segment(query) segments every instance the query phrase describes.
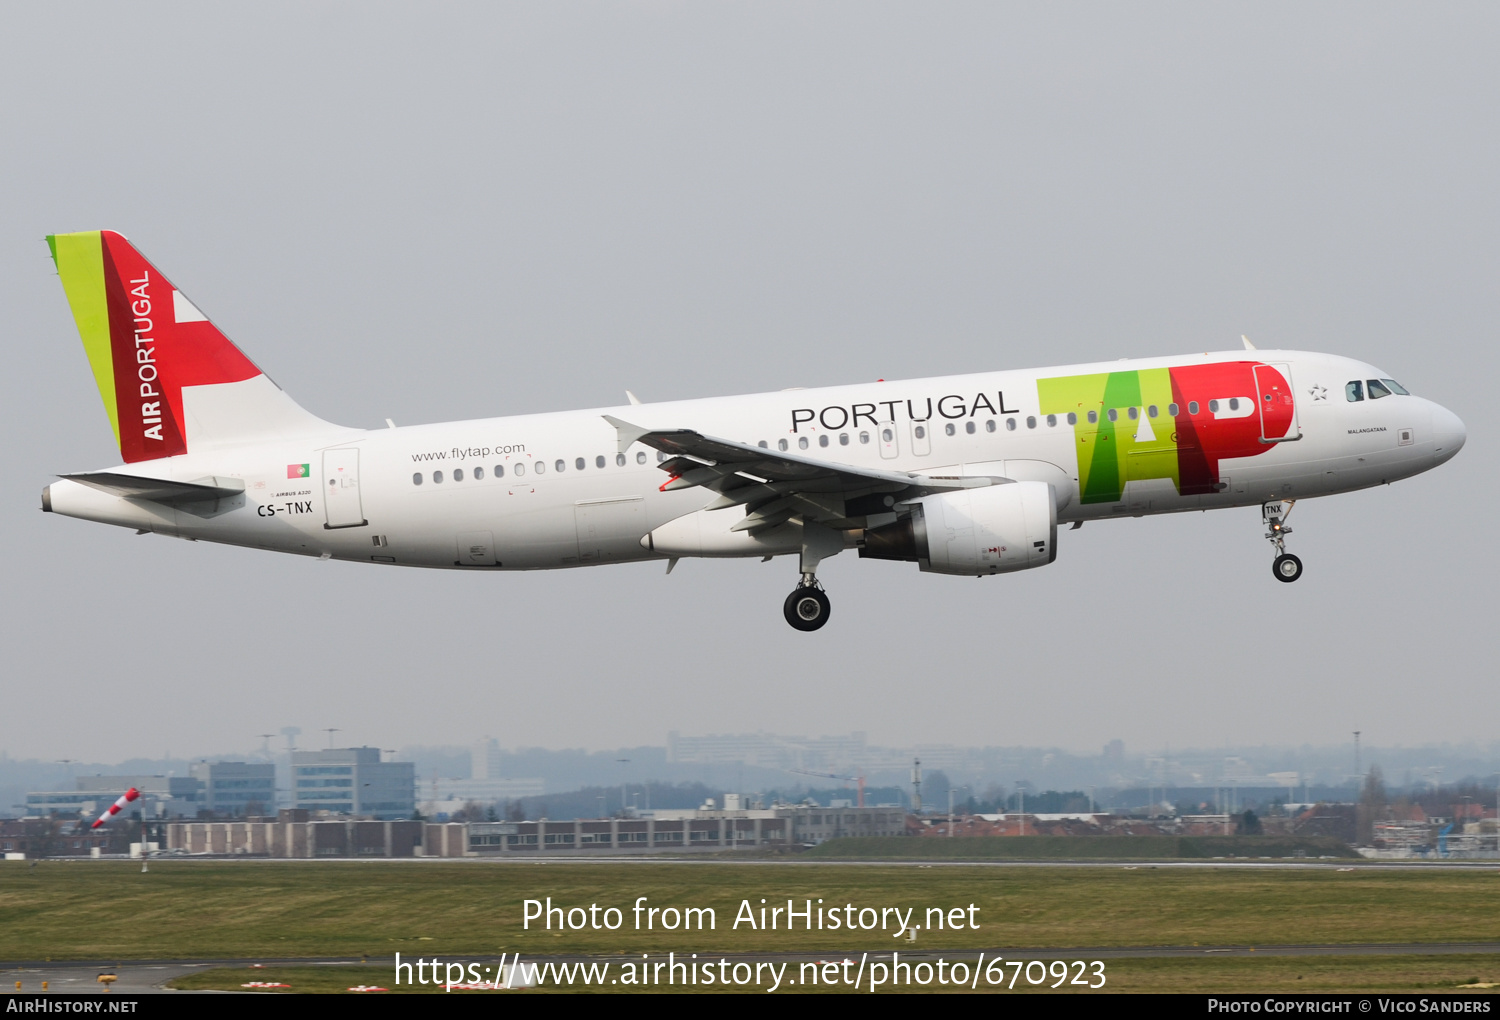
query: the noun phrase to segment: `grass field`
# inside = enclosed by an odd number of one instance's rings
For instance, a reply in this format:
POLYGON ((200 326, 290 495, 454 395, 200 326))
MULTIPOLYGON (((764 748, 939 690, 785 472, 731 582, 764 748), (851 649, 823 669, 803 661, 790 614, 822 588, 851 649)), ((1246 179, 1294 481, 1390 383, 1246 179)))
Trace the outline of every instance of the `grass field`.
MULTIPOLYGON (((1500 956, 1456 955, 1450 956, 1329 957, 1297 958, 1118 959, 1107 961, 1104 993, 1211 991, 1221 993, 1451 993, 1483 989, 1464 989, 1465 985, 1500 982, 1500 956)), ((314 967, 216 968, 173 981, 171 986, 184 989, 219 989, 241 991, 243 983, 251 981, 281 982, 290 986, 286 991, 310 993, 341 993, 356 985, 384 987, 392 993, 495 994, 490 992, 444 992, 432 986, 395 986, 390 966, 355 966, 347 967, 314 967)), ((1083 992, 1078 988, 1033 988, 1022 979, 1016 987, 996 994, 1083 992)), ((787 991, 843 991, 838 988, 787 986, 787 991)), ((889 989, 930 994, 940 989, 930 986, 889 989)), ((616 985, 593 990, 615 992, 632 990, 616 985)), ((795 964, 787 969, 794 981, 799 971, 795 964)), ((570 991, 546 986, 538 991, 570 991)), ((571 991, 586 990, 576 984, 571 991)))
POLYGON ((732 928, 742 900, 759 907, 822 898, 825 906, 916 908, 914 923, 922 924, 927 909, 977 906, 978 930, 923 930, 916 947, 925 951, 961 948, 1500 941, 1500 870, 1152 868, 1012 868, 664 862, 288 862, 159 860, 147 874, 128 862, 0 863, 0 960, 277 958, 497 954, 807 951, 852 952, 895 948, 894 923, 885 932, 732 928), (619 931, 523 929, 522 900, 549 896, 561 907, 615 906, 625 914, 619 931), (713 907, 718 922, 712 931, 633 931, 630 908, 639 895, 651 906, 713 907))

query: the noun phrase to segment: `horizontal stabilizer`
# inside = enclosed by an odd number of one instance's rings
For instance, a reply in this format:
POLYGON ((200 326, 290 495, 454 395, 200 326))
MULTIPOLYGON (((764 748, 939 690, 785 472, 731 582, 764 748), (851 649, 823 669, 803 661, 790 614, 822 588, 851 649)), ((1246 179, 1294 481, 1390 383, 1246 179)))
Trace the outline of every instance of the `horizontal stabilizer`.
POLYGON ((152 478, 111 472, 70 473, 61 477, 125 498, 141 499, 170 505, 192 503, 201 503, 242 494, 245 488, 243 479, 212 476, 188 482, 152 478))

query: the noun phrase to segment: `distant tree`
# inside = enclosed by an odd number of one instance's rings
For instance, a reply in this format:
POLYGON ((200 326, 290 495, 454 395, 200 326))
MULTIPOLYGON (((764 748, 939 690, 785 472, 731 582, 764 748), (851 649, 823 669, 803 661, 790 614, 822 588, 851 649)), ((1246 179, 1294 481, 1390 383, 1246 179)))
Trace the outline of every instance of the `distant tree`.
POLYGON ((509 804, 506 814, 507 820, 514 822, 524 821, 526 818, 526 812, 524 807, 520 802, 509 804))
POLYGON ((493 803, 486 808, 485 815, 485 820, 488 822, 495 822, 499 821, 499 816, 493 803))
POLYGON ((465 803, 463 807, 450 815, 450 821, 457 822, 473 822, 482 820, 485 816, 485 809, 478 801, 470 800, 465 803))
POLYGON ((1252 809, 1246 809, 1241 817, 1239 830, 1241 835, 1261 835, 1264 829, 1260 820, 1252 809))

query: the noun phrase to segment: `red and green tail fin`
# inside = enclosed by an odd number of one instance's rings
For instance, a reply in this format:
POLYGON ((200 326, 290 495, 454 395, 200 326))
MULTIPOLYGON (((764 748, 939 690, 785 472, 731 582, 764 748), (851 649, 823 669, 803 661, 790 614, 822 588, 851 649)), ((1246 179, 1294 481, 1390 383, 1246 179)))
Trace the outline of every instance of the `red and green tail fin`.
POLYGON ((137 462, 187 453, 190 442, 215 443, 320 422, 292 402, 124 237, 109 230, 52 235, 47 239, 124 461, 137 462))

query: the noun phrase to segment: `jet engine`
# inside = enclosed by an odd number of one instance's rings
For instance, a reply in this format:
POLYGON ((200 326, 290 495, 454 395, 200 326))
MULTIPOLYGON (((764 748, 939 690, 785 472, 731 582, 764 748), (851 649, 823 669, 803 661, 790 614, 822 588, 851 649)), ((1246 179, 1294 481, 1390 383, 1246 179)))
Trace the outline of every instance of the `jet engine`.
POLYGON ((911 515, 866 531, 860 557, 917 562, 923 571, 970 576, 978 576, 1033 568, 1051 563, 1056 557, 1057 512, 1053 486, 1045 482, 1023 481, 944 493, 913 501, 911 515))

